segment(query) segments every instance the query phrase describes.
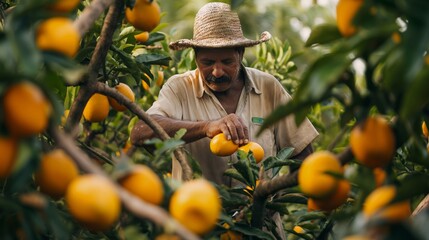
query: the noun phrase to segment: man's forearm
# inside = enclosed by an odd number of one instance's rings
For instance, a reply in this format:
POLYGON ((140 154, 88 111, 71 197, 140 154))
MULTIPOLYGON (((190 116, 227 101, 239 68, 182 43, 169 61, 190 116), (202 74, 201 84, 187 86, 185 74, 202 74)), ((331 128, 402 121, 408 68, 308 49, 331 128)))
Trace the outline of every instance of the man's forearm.
MULTIPOLYGON (((152 119, 153 119, 166 131, 169 136, 173 136, 179 130, 183 128, 187 130, 186 134, 183 136, 183 140, 187 142, 192 142, 200 139, 206 137, 206 130, 207 121, 187 121, 177 120, 166 117, 159 115, 151 115, 152 119)), ((157 137, 153 130, 146 124, 142 121, 139 121, 134 127, 131 132, 131 142, 136 145, 143 145, 145 141, 152 138, 157 137)))

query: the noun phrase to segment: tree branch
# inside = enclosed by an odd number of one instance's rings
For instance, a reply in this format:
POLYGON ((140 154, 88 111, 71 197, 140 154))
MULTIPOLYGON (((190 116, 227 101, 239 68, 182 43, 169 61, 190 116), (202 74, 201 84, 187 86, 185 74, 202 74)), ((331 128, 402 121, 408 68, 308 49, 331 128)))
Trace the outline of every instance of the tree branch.
MULTIPOLYGON (((112 88, 103 83, 97 82, 94 86, 95 91, 110 97, 114 98, 118 103, 123 105, 127 108, 152 128, 152 129, 163 141, 171 138, 160 125, 155 121, 143 110, 135 103, 130 101, 129 99, 120 93, 114 88, 112 88)), ((184 154, 183 149, 179 148, 174 151, 175 156, 179 162, 182 168, 183 174, 183 180, 187 181, 192 179, 192 170, 188 163, 185 153, 184 154)))
MULTIPOLYGON (((79 32, 81 36, 85 35, 93 25, 93 24, 103 12, 106 8, 113 4, 114 0, 93 0, 90 5, 86 7, 76 20, 75 19, 74 25, 79 32)), ((124 2, 122 1, 115 1, 118 2, 124 2)))
POLYGON ((158 225, 163 226, 169 229, 174 229, 176 233, 185 239, 199 239, 199 238, 182 226, 172 218, 169 215, 165 210, 160 207, 146 203, 142 201, 124 189, 117 183, 112 181, 102 169, 92 162, 89 158, 80 148, 75 145, 74 139, 66 134, 61 130, 58 127, 50 126, 49 133, 60 148, 62 148, 71 158, 75 160, 79 167, 86 172, 97 174, 106 178, 113 183, 124 206, 136 216, 149 219, 158 225))

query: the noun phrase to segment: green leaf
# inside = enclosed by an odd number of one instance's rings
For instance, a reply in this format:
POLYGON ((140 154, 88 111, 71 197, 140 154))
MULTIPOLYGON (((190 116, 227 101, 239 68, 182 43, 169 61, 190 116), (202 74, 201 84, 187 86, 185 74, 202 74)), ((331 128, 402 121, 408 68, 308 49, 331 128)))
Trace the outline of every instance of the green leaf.
POLYGON ((232 226, 231 225, 231 230, 232 230, 243 233, 243 235, 248 236, 253 236, 258 238, 259 239, 274 240, 274 239, 269 233, 265 232, 262 230, 257 228, 253 228, 246 224, 237 223, 232 226))
POLYGON ((422 110, 429 102, 429 96, 427 90, 429 87, 429 67, 425 67, 416 77, 409 85, 405 93, 401 107, 400 112, 400 116, 404 119, 409 119, 411 116, 420 115, 422 110))
POLYGON ((280 213, 281 215, 285 215, 290 213, 289 212, 287 208, 287 204, 283 203, 276 202, 272 203, 268 202, 266 205, 266 208, 280 213))
POLYGON ((187 130, 188 129, 182 128, 180 129, 175 133, 174 138, 175 139, 179 140, 183 138, 182 137, 186 134, 187 130))
POLYGON ((326 219, 326 215, 322 212, 317 211, 313 211, 300 216, 299 217, 297 221, 297 223, 300 223, 306 221, 318 220, 322 219, 326 219))
POLYGON ((342 37, 336 25, 334 24, 321 24, 321 25, 314 27, 310 35, 305 44, 306 47, 313 46, 311 45, 318 44, 324 44, 329 43, 342 37))
POLYGON ((129 68, 131 74, 138 84, 140 84, 141 78, 142 80, 140 70, 136 62, 132 59, 130 55, 121 50, 113 45, 112 44, 111 49, 112 51, 116 53, 117 53, 118 57, 122 60, 123 64, 129 68))
POLYGON ((290 194, 286 194, 278 198, 276 198, 272 201, 283 203, 292 203, 303 204, 307 204, 307 198, 301 194, 296 193, 292 193, 290 194))
POLYGON ((167 56, 159 54, 141 54, 136 56, 136 60, 139 64, 140 63, 148 65, 161 65, 168 66, 171 59, 169 56, 167 56))
POLYGON ((239 181, 240 182, 241 182, 247 185, 248 183, 246 179, 242 176, 238 170, 234 168, 229 168, 231 169, 227 169, 224 173, 225 176, 228 176, 239 181))
POLYGON ((332 90, 332 87, 342 79, 340 77, 344 72, 351 64, 352 60, 349 56, 349 52, 341 53, 335 53, 327 54, 321 57, 314 62, 303 75, 303 79, 301 84, 294 95, 297 101, 307 101, 311 100, 316 101, 320 100, 325 95, 332 90))
POLYGON ((285 160, 292 156, 292 154, 295 149, 296 148, 291 147, 287 147, 282 149, 277 153, 276 157, 281 160, 285 160))

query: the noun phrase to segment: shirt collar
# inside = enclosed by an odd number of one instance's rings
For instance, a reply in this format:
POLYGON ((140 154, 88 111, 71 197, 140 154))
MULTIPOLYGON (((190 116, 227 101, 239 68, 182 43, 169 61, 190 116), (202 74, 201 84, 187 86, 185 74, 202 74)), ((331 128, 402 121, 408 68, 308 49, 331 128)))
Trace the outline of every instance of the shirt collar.
MULTIPOLYGON (((245 88, 246 92, 250 93, 253 90, 257 95, 261 94, 261 90, 260 89, 255 83, 255 81, 252 75, 250 75, 247 69, 244 65, 241 65, 243 71, 243 75, 245 83, 245 88)), ((211 93, 211 91, 204 83, 201 77, 200 72, 197 68, 194 72, 193 70, 193 76, 196 80, 197 84, 196 85, 196 89, 195 89, 197 98, 201 98, 202 97, 204 93, 209 94, 211 93)))

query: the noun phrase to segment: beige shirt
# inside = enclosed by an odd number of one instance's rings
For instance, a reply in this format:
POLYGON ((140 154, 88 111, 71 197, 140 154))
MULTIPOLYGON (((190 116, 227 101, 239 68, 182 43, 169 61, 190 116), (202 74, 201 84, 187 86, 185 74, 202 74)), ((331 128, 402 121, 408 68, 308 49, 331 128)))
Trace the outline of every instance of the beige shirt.
MULTIPOLYGON (((318 133, 307 118, 298 128, 296 125, 293 116, 288 116, 269 128, 263 131, 260 136, 256 136, 265 117, 271 114, 276 107, 289 101, 291 97, 275 77, 261 71, 251 68, 245 68, 245 86, 241 94, 235 114, 243 119, 248 128, 250 140, 258 143, 264 148, 265 158, 269 156, 275 156, 278 150, 287 147, 295 147, 295 154, 301 151, 317 137, 318 133)), ((198 69, 181 74, 172 76, 162 87, 158 99, 146 113, 157 114, 180 120, 198 121, 218 119, 228 115, 216 97, 200 78, 198 69)), ((211 153, 209 146, 210 138, 204 138, 185 145, 185 147, 199 164, 204 177, 219 184, 231 185, 231 180, 227 177, 223 176, 223 172, 228 168, 228 161, 233 162, 237 160, 236 154, 226 157, 218 157, 211 153)), ((181 175, 180 165, 174 159, 172 176, 179 179, 181 175)))

